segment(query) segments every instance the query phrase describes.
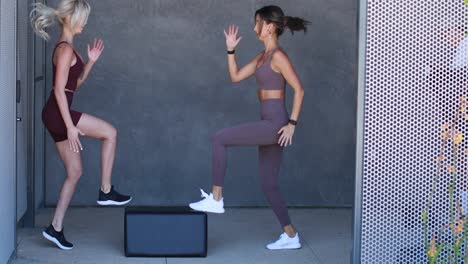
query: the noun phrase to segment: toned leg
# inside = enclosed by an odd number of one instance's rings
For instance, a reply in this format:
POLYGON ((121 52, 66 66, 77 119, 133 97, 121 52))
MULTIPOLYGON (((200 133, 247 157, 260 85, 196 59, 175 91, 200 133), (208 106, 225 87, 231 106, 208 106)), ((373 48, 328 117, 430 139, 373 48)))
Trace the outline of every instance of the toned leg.
POLYGON ((101 162, 101 190, 106 193, 110 191, 111 185, 111 181, 112 171, 115 155, 116 146, 117 140, 117 130, 110 124, 103 120, 93 116, 83 113, 80 120, 76 126, 85 134, 85 136, 101 140, 102 141, 101 162))
POLYGON ((278 186, 280 169, 281 165, 283 148, 277 144, 270 145, 259 146, 259 166, 262 188, 265 195, 280 223, 283 229, 290 237, 294 237, 297 234, 291 224, 286 204, 281 194, 278 186))
POLYGON ((276 143, 278 137, 277 132, 278 130, 274 124, 267 120, 262 120, 260 121, 247 123, 232 127, 223 129, 214 134, 212 138, 212 167, 213 187, 212 192, 215 200, 220 200, 222 197, 222 189, 227 163, 226 159, 227 155, 227 147, 232 146, 246 146, 267 145, 276 143))
POLYGON ((76 153, 71 150, 69 146, 68 140, 64 140, 66 141, 57 142, 56 145, 59 154, 64 164, 67 176, 64 182, 61 190, 60 195, 55 212, 52 224, 57 231, 61 231, 63 226, 63 220, 66 212, 75 190, 76 185, 78 182, 82 174, 82 162, 80 152, 76 153))

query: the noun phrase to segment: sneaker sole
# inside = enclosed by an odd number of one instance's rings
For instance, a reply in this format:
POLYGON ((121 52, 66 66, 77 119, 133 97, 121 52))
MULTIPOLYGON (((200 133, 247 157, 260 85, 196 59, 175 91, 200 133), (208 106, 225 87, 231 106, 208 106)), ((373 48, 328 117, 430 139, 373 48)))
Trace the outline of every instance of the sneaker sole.
POLYGON ((294 250, 301 249, 302 247, 302 245, 300 244, 298 245, 293 245, 280 248, 270 248, 266 247, 267 249, 272 250, 294 250))
POLYGON ((44 231, 42 233, 43 237, 44 237, 48 240, 52 242, 61 249, 66 250, 70 250, 74 247, 68 247, 64 246, 55 238, 49 235, 44 231))
POLYGON ((190 208, 196 211, 198 211, 210 213, 222 214, 226 211, 223 209, 219 211, 212 211, 204 210, 194 207, 191 205, 189 205, 190 208))
POLYGON ((104 206, 119 206, 124 205, 128 203, 133 199, 131 197, 129 200, 121 202, 118 202, 110 200, 104 201, 99 201, 98 199, 97 204, 104 206))

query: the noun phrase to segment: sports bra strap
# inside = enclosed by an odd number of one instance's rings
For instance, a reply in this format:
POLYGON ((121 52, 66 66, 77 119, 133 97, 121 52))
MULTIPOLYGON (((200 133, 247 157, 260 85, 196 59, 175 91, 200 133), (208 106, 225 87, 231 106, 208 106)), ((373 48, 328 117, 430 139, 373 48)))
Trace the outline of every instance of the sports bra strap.
POLYGON ((65 43, 71 47, 74 54, 76 55, 76 52, 72 45, 66 41, 61 41, 57 43, 54 48, 52 55, 52 60, 53 60, 55 52, 57 48, 60 44, 65 43))
POLYGON ((267 59, 267 60, 271 60, 271 59, 276 51, 280 48, 278 47, 277 46, 274 50, 273 48, 273 52, 272 50, 268 58, 267 59))
POLYGON ((73 47, 70 45, 72 44, 70 44, 66 41, 61 41, 59 42, 55 45, 54 52, 55 50, 60 44, 65 43, 71 47, 72 47, 73 51, 74 51, 73 47))

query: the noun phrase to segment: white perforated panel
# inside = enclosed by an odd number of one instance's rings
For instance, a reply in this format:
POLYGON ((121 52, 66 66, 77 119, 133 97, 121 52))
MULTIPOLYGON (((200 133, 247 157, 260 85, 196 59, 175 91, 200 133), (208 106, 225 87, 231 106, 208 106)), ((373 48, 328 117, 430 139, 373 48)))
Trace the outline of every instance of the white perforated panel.
POLYGON ((0 0, 0 206, 1 210, 0 219, 0 263, 6 263, 11 255, 15 247, 16 211, 16 183, 15 179, 16 173, 15 159, 16 155, 15 150, 16 104, 15 100, 16 60, 16 0, 0 0))
MULTIPOLYGON (((456 112, 459 98, 467 95, 468 38, 465 34, 468 16, 468 10, 462 0, 438 1, 416 0, 394 0, 390 1, 370 0, 367 7, 366 49, 365 56, 364 135, 362 189, 361 263, 427 263, 427 256, 424 244, 422 213, 431 190, 437 167, 434 161, 440 152, 442 125, 450 122, 456 112)), ((452 176, 444 166, 435 189, 432 208, 429 212, 429 222, 428 237, 433 235, 445 224, 449 223, 449 198, 447 189, 452 176)), ((461 144, 458 156, 459 167, 456 180, 455 199, 462 188, 466 188, 467 156, 463 152, 467 147, 465 138, 461 144)), ((451 140, 444 152, 445 159, 442 164, 452 165, 451 152, 451 140)), ((463 119, 455 128, 467 137, 467 121, 463 119)), ((437 237, 438 241, 449 242, 449 231, 444 236, 437 237)), ((441 259, 448 255, 445 251, 441 259)))

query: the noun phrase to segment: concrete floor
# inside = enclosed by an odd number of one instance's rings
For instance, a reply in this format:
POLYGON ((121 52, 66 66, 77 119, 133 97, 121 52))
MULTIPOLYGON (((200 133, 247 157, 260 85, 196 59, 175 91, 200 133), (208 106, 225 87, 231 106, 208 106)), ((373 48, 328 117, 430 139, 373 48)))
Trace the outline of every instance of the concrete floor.
POLYGON ((290 209, 291 220, 297 228, 302 239, 303 248, 299 250, 287 251, 269 251, 264 248, 265 244, 276 239, 280 233, 275 217, 270 209, 236 209, 228 208, 224 215, 209 215, 208 222, 209 227, 208 256, 204 258, 128 258, 124 256, 123 230, 124 208, 71 208, 65 220, 65 233, 67 237, 75 246, 73 250, 67 251, 60 250, 54 245, 43 238, 40 231, 50 222, 54 209, 44 209, 39 212, 36 219, 37 228, 23 228, 18 230, 18 243, 17 258, 13 260, 12 264, 38 263, 59 264, 85 263, 114 264, 134 263, 175 264, 184 263, 231 264, 292 263, 296 264, 307 263, 342 264, 349 263, 352 249, 351 232, 352 213, 350 209, 290 209))

